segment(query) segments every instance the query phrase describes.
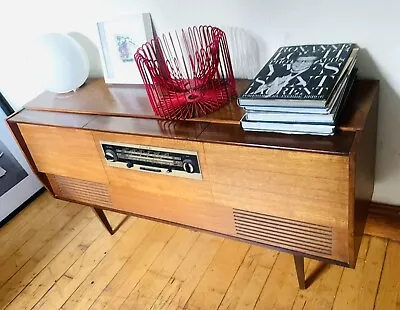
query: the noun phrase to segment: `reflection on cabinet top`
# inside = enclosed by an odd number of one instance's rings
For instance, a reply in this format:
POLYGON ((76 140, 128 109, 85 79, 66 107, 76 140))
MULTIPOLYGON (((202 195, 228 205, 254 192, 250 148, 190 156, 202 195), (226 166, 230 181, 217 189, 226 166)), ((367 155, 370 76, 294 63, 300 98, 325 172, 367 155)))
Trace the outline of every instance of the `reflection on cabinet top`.
MULTIPOLYGON (((106 85, 103 80, 91 80, 75 93, 65 95, 46 92, 40 95, 25 105, 24 109, 11 116, 9 120, 13 122, 86 129, 109 132, 114 132, 138 135, 237 145, 283 149, 342 155, 349 155, 357 131, 363 131, 370 110, 377 103, 379 87, 379 82, 374 80, 357 80, 350 99, 340 119, 338 132, 333 136, 326 137, 302 135, 289 135, 270 133, 248 132, 243 131, 240 126, 240 119, 244 112, 233 100, 219 110, 203 117, 181 121, 159 119, 152 110, 143 85, 134 85, 114 86, 106 85)), ((251 81, 245 80, 237 80, 237 88, 239 95, 251 81)))

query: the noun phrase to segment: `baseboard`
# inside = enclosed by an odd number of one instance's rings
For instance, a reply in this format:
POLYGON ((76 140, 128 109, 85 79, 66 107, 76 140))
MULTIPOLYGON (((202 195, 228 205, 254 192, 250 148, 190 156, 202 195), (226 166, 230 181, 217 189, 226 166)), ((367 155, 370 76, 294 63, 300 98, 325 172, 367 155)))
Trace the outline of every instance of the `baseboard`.
POLYGON ((368 216, 364 232, 367 235, 375 236, 385 238, 396 241, 400 241, 400 206, 389 205, 373 202, 371 202, 369 209, 368 216))

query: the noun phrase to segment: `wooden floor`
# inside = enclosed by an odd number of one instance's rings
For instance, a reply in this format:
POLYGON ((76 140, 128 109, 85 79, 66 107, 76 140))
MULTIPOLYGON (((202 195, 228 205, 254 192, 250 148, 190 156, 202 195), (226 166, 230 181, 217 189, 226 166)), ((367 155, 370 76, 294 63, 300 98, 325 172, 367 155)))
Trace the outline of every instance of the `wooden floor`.
MULTIPOLYGON (((90 208, 53 199, 48 193, 44 193, 14 219, 0 230, 0 309, 208 309, 375 309, 400 309, 400 244, 375 237, 364 237, 355 270, 333 266, 328 266, 313 260, 306 260, 306 273, 311 286, 305 291, 298 291, 292 256, 254 246, 176 227, 131 217, 113 237, 108 234, 90 208)), ((107 213, 114 225, 123 219, 122 215, 107 213)))

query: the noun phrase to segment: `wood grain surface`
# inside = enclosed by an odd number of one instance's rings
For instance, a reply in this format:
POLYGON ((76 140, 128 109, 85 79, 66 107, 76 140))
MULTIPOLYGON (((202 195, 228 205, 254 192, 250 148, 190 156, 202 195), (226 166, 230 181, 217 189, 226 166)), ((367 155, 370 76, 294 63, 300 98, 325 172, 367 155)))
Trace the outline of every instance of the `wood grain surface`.
POLYGON ((82 128, 88 123, 97 117, 93 115, 65 113, 49 111, 39 111, 26 109, 22 109, 12 117, 12 122, 16 123, 20 123, 33 124, 54 126, 61 127, 78 128, 82 128))
MULTIPOLYGON (((106 86, 102 80, 90 80, 75 93, 61 95, 44 93, 26 105, 25 109, 7 119, 20 136, 21 144, 39 177, 63 199, 192 227, 264 244, 276 248, 332 260, 354 267, 366 211, 364 203, 370 201, 373 190, 377 107, 379 82, 370 80, 358 80, 340 122, 339 132, 331 137, 244 132, 238 124, 244 111, 233 100, 216 112, 200 118, 183 121, 162 120, 155 116, 150 106, 143 86, 106 86), (198 152, 203 180, 187 179, 117 168, 107 165, 99 141, 127 143, 198 152), (284 234, 275 227, 279 224, 286 229, 284 234), (45 174, 51 175, 52 188, 45 174)), ((189 298, 189 305, 201 303, 200 294, 189 298)), ((239 94, 250 81, 236 81, 239 94)), ((126 308, 138 296, 134 294, 127 296, 126 308)), ((210 301, 211 306, 222 301, 216 294, 210 301)))
MULTIPOLYGON (((111 116, 124 116, 144 118, 158 118, 152 110, 145 89, 143 85, 109 85, 105 84, 103 79, 88 80, 85 85, 74 93, 66 94, 57 94, 49 92, 45 92, 29 102, 25 106, 26 109, 33 110, 76 113, 81 114, 106 115, 111 116)), ((340 119, 339 126, 341 130, 350 131, 356 131, 362 129, 365 123, 371 101, 376 96, 379 86, 379 82, 375 80, 369 80, 363 79, 356 81, 351 97, 340 119)), ((192 119, 192 121, 203 121, 230 124, 238 124, 244 113, 244 111, 237 105, 236 98, 221 109, 204 117, 192 119)), ((240 95, 246 88, 250 84, 251 80, 236 80, 237 93, 240 95)))
POLYGON ((150 195, 145 192, 135 190, 129 187, 119 187, 110 186, 110 191, 113 208, 135 214, 143 215, 148 217, 190 226, 228 235, 235 235, 232 209, 214 204, 182 198, 172 198, 166 195, 150 195))
POLYGON ((42 172, 96 182, 101 183, 108 183, 108 181, 101 162, 101 159, 94 142, 92 133, 82 130, 66 128, 62 128, 38 125, 26 124, 22 123, 18 125, 38 170, 42 172))
POLYGON ((122 133, 133 135, 149 136, 175 139, 196 140, 197 138, 209 124, 205 122, 194 122, 178 121, 162 120, 138 118, 124 117, 98 116, 84 126, 87 129, 99 131, 103 132, 122 133))
POLYGON ((365 224, 367 219, 368 209, 374 191, 375 169, 376 148, 377 138, 378 99, 378 94, 376 91, 374 96, 368 100, 372 102, 369 106, 367 111, 360 112, 356 113, 364 116, 359 118, 364 122, 361 128, 357 131, 350 157, 350 162, 349 211, 349 246, 354 249, 349 252, 353 255, 350 259, 354 265, 356 261, 356 257, 361 243, 361 239, 364 232, 365 224))
MULTIPOLYGON (((87 80, 85 85, 79 89, 75 93, 63 94, 57 94, 50 92, 44 92, 25 105, 25 109, 45 111, 68 112, 82 114, 137 117, 144 118, 159 118, 152 110, 147 94, 143 85, 106 85, 102 79, 87 80)), ((205 116, 206 121, 218 121, 230 123, 237 123, 243 115, 243 110, 237 106, 236 99, 234 99, 220 110, 212 114, 205 116)), ((247 80, 236 80, 237 93, 242 93, 250 82, 247 80)), ((200 119, 192 119, 196 121, 200 119)))
POLYGON ((367 220, 365 228, 365 234, 373 236, 381 237, 400 242, 400 206, 388 205, 374 202, 370 204, 369 209, 367 220))
MULTIPOLYGON (((2 247, 4 257, 8 257, 2 264, 0 275, 0 309, 117 309, 138 304, 141 309, 182 309, 186 308, 229 309, 313 309, 317 310, 334 309, 394 310, 398 308, 400 283, 398 275, 400 246, 396 242, 364 235, 355 270, 327 264, 311 259, 305 259, 307 290, 299 290, 292 256, 261 247, 247 244, 150 221, 130 218, 113 237, 107 233, 89 208, 77 204, 65 203, 44 223, 43 218, 61 202, 44 193, 8 223, 0 229, 0 239, 16 246, 12 249, 2 247), (18 234, 22 230, 29 233, 18 234)), ((106 212, 113 224, 119 222, 123 216, 106 212)))
POLYGON ((339 132, 333 136, 290 135, 277 133, 270 133, 245 131, 237 124, 227 124, 213 123, 206 127, 196 140, 212 143, 222 143, 231 145, 270 148, 286 150, 314 152, 337 155, 348 155, 350 151, 354 136, 354 132, 339 132))

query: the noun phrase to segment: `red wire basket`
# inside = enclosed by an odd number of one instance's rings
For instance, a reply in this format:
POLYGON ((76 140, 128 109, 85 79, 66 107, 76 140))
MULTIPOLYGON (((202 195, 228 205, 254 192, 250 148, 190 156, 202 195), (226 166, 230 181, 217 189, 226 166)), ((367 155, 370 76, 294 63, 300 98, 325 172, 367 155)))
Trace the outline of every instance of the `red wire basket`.
POLYGON ((143 80, 153 111, 162 118, 173 119, 184 119, 201 116, 217 110, 230 101, 230 99, 237 96, 235 86, 235 82, 228 47, 225 33, 221 29, 209 26, 190 27, 174 34, 168 33, 156 38, 140 47, 135 54, 135 59, 143 80))

